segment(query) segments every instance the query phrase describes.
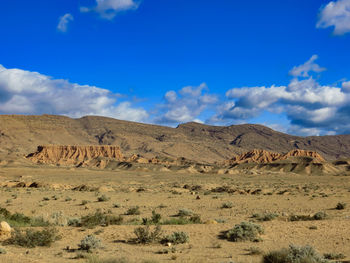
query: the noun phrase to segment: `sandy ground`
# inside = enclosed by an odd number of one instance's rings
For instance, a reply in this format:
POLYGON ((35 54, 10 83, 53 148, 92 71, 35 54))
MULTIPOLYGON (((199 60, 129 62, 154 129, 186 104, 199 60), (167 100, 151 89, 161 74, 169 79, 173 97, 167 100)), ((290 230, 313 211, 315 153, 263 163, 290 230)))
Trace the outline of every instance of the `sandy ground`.
POLYGON ((77 217, 93 213, 99 208, 114 215, 125 214, 129 207, 140 206, 141 215, 124 215, 125 224, 119 226, 97 227, 92 229, 64 226, 56 226, 63 238, 49 247, 38 247, 31 249, 7 245, 0 246, 6 249, 7 254, 0 254, 0 262, 85 262, 85 259, 74 259, 78 252, 69 252, 65 247, 78 248, 79 241, 89 234, 95 234, 101 241, 104 247, 94 252, 101 258, 125 258, 132 262, 142 262, 147 259, 157 262, 261 262, 261 256, 248 256, 247 249, 257 247, 265 252, 286 247, 290 244, 301 245, 311 245, 321 253, 343 253, 350 260, 350 177, 342 176, 309 176, 292 174, 270 173, 259 175, 238 175, 192 174, 169 172, 104 171, 84 169, 74 169, 38 166, 39 167, 12 167, 0 168, 0 183, 12 181, 25 182, 41 182, 45 187, 34 188, 22 187, 0 187, 0 206, 12 212, 21 212, 29 216, 42 216, 49 219, 52 214, 59 212, 66 218, 77 217), (184 231, 190 236, 189 243, 170 247, 159 244, 143 245, 127 243, 134 237, 134 229, 139 226, 129 222, 151 216, 152 210, 156 210, 164 218, 170 218, 183 208, 190 209, 201 216, 203 222, 214 220, 221 222, 216 224, 164 225, 162 229, 166 235, 176 231, 184 231), (279 217, 271 221, 259 222, 265 229, 262 242, 231 242, 219 238, 220 232, 231 228, 238 223, 251 220, 254 213, 277 212, 279 217), (309 215, 323 210, 328 216, 327 220, 290 222, 286 219, 292 214, 309 215), (217 186, 229 186, 239 190, 233 194, 208 192, 217 186), (69 190, 74 186, 78 186, 83 184, 99 188, 95 191, 79 191, 69 190), (338 202, 349 203, 343 211, 334 209, 338 202), (97 202, 97 198, 103 194, 111 199, 105 202, 97 202), (224 202, 231 202, 234 207, 226 209, 220 208, 224 202), (184 189, 184 185, 193 186, 201 186, 199 190, 184 189), (169 249, 169 254, 160 254, 165 249, 169 249), (83 200, 89 201, 86 205, 81 205, 83 200), (113 204, 120 204, 117 209, 113 204), (317 229, 309 228, 316 225, 317 229))

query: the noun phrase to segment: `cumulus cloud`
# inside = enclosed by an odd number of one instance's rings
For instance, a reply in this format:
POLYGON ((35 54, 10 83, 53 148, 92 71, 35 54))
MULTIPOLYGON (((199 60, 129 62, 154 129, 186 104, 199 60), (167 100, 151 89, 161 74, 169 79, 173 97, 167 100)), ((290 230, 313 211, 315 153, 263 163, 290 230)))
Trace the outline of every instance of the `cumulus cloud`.
POLYGON ((123 102, 116 104, 119 95, 113 93, 108 90, 99 88, 94 86, 76 84, 62 79, 54 79, 48 76, 35 72, 18 69, 8 69, 0 65, 0 114, 53 114, 66 115, 72 117, 79 117, 87 115, 98 115, 133 121, 146 121, 148 114, 143 108, 133 108, 130 102, 123 102))
POLYGON ((68 13, 64 15, 59 18, 59 22, 57 26, 57 30, 61 32, 66 32, 68 29, 68 24, 75 19, 73 17, 71 14, 68 13))
POLYGON ((350 132, 350 117, 350 82, 343 82, 341 87, 329 85, 322 85, 313 78, 309 76, 309 71, 321 72, 324 68, 312 66, 317 56, 313 56, 312 58, 301 66, 293 67, 291 76, 297 76, 292 79, 288 85, 272 86, 234 88, 226 91, 227 102, 218 108, 218 113, 211 120, 215 122, 221 122, 229 120, 236 122, 245 122, 251 119, 259 116, 265 111, 272 113, 284 113, 290 121, 289 132, 304 135, 311 135, 326 134, 350 132))
POLYGON ((334 35, 342 35, 346 33, 350 32, 350 0, 338 0, 336 1, 331 1, 325 6, 321 8, 318 21, 316 25, 317 28, 321 28, 334 27, 334 35))
POLYGON ((217 103, 218 99, 216 95, 205 93, 208 89, 205 83, 203 83, 197 87, 189 86, 182 88, 179 92, 173 91, 169 91, 164 95, 165 102, 159 106, 159 115, 154 119, 154 123, 167 124, 173 125, 171 124, 183 123, 192 121, 199 122, 203 122, 198 118, 200 114, 211 106, 217 103))
POLYGON ((295 77, 308 77, 310 72, 314 72, 318 73, 323 71, 327 69, 321 67, 317 64, 315 62, 318 58, 318 56, 317 55, 313 55, 308 61, 301 65, 293 67, 292 71, 291 69, 289 73, 289 74, 295 77))
POLYGON ((111 20, 115 17, 117 13, 122 12, 120 11, 134 10, 138 8, 139 4, 137 3, 133 0, 96 0, 96 6, 90 8, 88 7, 81 7, 80 10, 82 12, 91 12, 89 11, 97 12, 102 18, 111 20))

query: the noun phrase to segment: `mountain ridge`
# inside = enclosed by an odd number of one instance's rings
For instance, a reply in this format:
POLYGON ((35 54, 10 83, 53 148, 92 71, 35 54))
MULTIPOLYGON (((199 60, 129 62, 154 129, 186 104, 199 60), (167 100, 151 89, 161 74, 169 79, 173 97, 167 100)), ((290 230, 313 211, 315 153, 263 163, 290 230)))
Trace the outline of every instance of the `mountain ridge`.
POLYGON ((258 124, 246 124, 226 126, 214 126, 192 122, 181 124, 175 128, 164 126, 126 121, 106 117, 92 116, 87 116, 75 119, 64 116, 54 115, 0 115, 0 161, 6 159, 19 160, 24 156, 35 151, 38 145, 117 145, 125 155, 138 154, 147 158, 152 158, 156 156, 175 158, 183 157, 187 159, 205 163, 219 162, 230 159, 235 155, 255 149, 260 149, 282 153, 286 153, 294 149, 309 150, 316 151, 329 160, 344 158, 350 158, 350 135, 336 135, 303 137, 286 134, 258 124))

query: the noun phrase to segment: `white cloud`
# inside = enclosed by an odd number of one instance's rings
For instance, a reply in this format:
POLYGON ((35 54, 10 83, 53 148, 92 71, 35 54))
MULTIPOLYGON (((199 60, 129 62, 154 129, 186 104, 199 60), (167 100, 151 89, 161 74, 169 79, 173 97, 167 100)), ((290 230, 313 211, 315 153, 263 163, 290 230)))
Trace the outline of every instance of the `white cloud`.
POLYGON ((330 2, 320 10, 319 19, 316 25, 317 28, 321 28, 334 27, 334 35, 342 35, 350 31, 350 0, 338 0, 336 1, 332 1, 330 2))
POLYGON ((65 115, 73 117, 79 117, 87 115, 99 115, 106 116, 133 121, 146 121, 148 114, 143 108, 133 108, 130 102, 123 102, 116 105, 118 94, 113 93, 108 90, 99 88, 94 86, 74 84, 62 79, 54 79, 48 76, 35 72, 18 69, 7 69, 0 65, 0 114, 56 114, 65 115))
POLYGON ((314 63, 314 61, 318 59, 318 57, 317 55, 313 55, 308 61, 301 65, 293 67, 293 69, 288 73, 291 75, 295 77, 309 77, 309 72, 314 72, 318 73, 323 71, 326 70, 326 69, 319 66, 318 64, 314 63))
MULTIPOLYGON (((226 92, 226 97, 230 100, 226 103, 218 107, 217 114, 211 118, 211 121, 221 123, 229 120, 236 123, 250 120, 261 115, 265 111, 275 114, 285 114, 290 121, 291 125, 289 131, 295 133, 302 135, 309 135, 350 132, 349 126, 350 120, 350 82, 343 82, 341 87, 319 84, 313 77, 301 78, 296 77, 292 79, 287 86, 253 87, 234 88, 226 92)), ((301 66, 293 68, 293 75, 302 77, 309 76, 310 71, 318 72, 323 68, 312 66, 312 65, 317 56, 313 56, 309 61, 301 66)))
POLYGON ((138 8, 139 4, 137 3, 133 0, 96 0, 96 6, 91 8, 87 7, 81 7, 80 10, 82 12, 88 12, 93 11, 98 13, 102 18, 111 20, 115 17, 118 12, 130 10, 134 10, 138 8))
POLYGON ((175 124, 188 122, 192 121, 203 122, 198 118, 200 114, 211 106, 215 104, 218 100, 217 96, 203 92, 208 89, 205 83, 204 83, 197 87, 188 86, 181 89, 178 93, 174 91, 168 91, 165 95, 165 103, 159 106, 159 116, 154 118, 154 122, 164 124, 175 124))
POLYGON ((68 26, 69 22, 73 21, 74 19, 72 15, 68 13, 64 15, 59 18, 59 22, 57 26, 57 30, 62 32, 66 32, 68 30, 68 26))
POLYGON ((342 88, 344 92, 350 93, 350 81, 347 81, 342 83, 342 88))

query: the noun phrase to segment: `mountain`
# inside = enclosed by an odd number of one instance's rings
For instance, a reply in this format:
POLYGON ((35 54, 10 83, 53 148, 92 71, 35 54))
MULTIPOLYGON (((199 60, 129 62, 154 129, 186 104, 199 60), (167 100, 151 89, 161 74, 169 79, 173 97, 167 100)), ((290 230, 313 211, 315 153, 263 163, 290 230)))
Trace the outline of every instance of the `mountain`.
POLYGON ((74 119, 68 117, 51 115, 32 116, 22 115, 0 115, 0 162, 9 161, 20 161, 25 156, 36 151, 39 145, 109 145, 118 146, 124 156, 130 156, 136 154, 149 158, 157 157, 174 159, 181 157, 203 163, 221 162, 232 158, 236 155, 255 149, 260 149, 284 154, 292 150, 297 149, 316 151, 328 160, 344 158, 350 158, 350 135, 320 136, 302 137, 294 136, 275 131, 265 126, 249 124, 226 126, 212 126, 192 122, 180 125, 175 128, 117 120, 111 118, 91 116, 74 119))

